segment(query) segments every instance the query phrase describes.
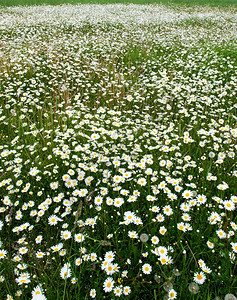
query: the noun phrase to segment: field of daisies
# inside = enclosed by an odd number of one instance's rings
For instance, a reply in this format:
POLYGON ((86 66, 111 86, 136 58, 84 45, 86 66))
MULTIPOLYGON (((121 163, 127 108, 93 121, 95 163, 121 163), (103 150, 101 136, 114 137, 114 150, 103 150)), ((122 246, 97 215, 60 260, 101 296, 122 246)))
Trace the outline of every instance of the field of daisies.
POLYGON ((237 142, 237 47, 237 9, 167 7, 156 5, 118 5, 73 5, 0 8, 0 299, 46 299, 50 300, 101 299, 236 299, 237 291, 237 214, 237 164, 236 160, 237 142))

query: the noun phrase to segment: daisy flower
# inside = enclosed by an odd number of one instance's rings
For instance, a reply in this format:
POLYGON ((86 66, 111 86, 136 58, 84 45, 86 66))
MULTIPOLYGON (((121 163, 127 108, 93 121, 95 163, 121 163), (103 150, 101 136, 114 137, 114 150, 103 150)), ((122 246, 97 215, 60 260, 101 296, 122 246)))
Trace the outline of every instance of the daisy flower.
POLYGON ((205 272, 200 271, 202 272, 197 272, 194 274, 194 278, 193 279, 196 283, 200 284, 200 285, 204 283, 206 279, 206 277, 204 273, 205 272))
POLYGON ((33 289, 32 294, 32 300, 46 300, 47 298, 45 296, 42 288, 41 285, 38 285, 33 289))
POLYGON ((114 281, 112 277, 108 277, 104 282, 103 284, 103 288, 105 292, 111 292, 114 286, 114 281))
POLYGON ((36 257, 39 258, 43 258, 45 255, 45 253, 41 251, 37 251, 36 253, 36 257))
POLYGON ((91 289, 90 292, 90 296, 91 298, 95 298, 96 296, 96 290, 95 289, 91 289))
POLYGON ((122 295, 123 289, 119 287, 116 287, 113 289, 115 296, 120 297, 122 295))
POLYGON ((226 233, 221 229, 220 229, 216 231, 217 234, 220 239, 222 239, 226 238, 226 233))
POLYGON ((63 231, 61 231, 61 237, 62 239, 67 240, 71 238, 71 232, 67 230, 63 231))
POLYGON ((223 183, 218 185, 217 188, 220 190, 225 190, 229 188, 228 184, 224 182, 223 183))
POLYGON ((131 291, 131 288, 129 286, 125 286, 124 288, 123 286, 123 294, 125 295, 129 295, 131 291))
POLYGON ((111 262, 113 261, 115 256, 114 252, 110 251, 108 251, 107 253, 106 251, 105 258, 104 259, 111 262))
POLYGON ((234 202, 230 200, 225 200, 227 201, 223 201, 224 208, 229 211, 234 211, 235 209, 235 203, 234 202))
POLYGON ((174 289, 170 289, 168 293, 169 300, 170 299, 176 299, 177 297, 177 293, 174 289))
POLYGON ((153 236, 151 239, 152 243, 156 245, 157 244, 159 243, 159 238, 157 236, 153 236))
POLYGON ((136 231, 128 231, 128 236, 131 238, 138 238, 138 235, 136 231))
POLYGON ((6 257, 7 251, 3 249, 0 249, 0 259, 2 259, 6 257))
POLYGON ((80 234, 75 234, 74 237, 75 241, 79 243, 84 241, 85 237, 83 234, 79 233, 80 234))
POLYGON ((147 182, 145 178, 139 178, 137 182, 140 186, 145 186, 147 182))
POLYGON ((75 265, 78 266, 82 264, 82 258, 78 257, 80 258, 76 258, 75 261, 75 265))
POLYGON ((237 243, 231 242, 231 245, 234 253, 237 253, 237 243))
POLYGON ((70 265, 69 263, 65 263, 63 267, 62 267, 60 272, 60 276, 62 279, 66 279, 70 277, 71 276, 71 272, 70 265))
POLYGON ((145 274, 150 274, 152 272, 152 268, 151 265, 146 263, 146 265, 145 263, 142 267, 142 272, 145 274))
POLYGON ((162 236, 163 235, 166 233, 167 229, 163 226, 161 228, 160 226, 159 232, 162 236))

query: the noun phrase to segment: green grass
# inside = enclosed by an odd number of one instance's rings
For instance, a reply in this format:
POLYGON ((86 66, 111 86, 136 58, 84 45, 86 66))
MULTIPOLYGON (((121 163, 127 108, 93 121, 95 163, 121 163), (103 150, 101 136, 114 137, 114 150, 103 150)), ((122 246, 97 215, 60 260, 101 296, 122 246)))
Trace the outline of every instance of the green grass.
POLYGON ((44 5, 42 4, 49 5, 74 4, 111 4, 120 3, 127 4, 131 3, 138 4, 159 4, 175 6, 200 6, 223 7, 227 7, 231 6, 233 7, 237 7, 237 0, 1 0, 0 7, 19 6, 44 5))

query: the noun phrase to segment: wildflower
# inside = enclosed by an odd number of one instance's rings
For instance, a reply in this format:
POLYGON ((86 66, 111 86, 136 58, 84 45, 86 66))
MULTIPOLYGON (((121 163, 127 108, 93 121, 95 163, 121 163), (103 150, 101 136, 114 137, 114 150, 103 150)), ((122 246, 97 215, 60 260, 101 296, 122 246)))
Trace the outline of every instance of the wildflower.
POLYGON ((70 265, 69 263, 65 263, 63 267, 62 267, 60 272, 60 276, 62 279, 66 279, 70 277, 71 277, 71 272, 70 265))
POLYGON ((137 200, 137 197, 133 195, 129 196, 129 198, 127 200, 127 202, 131 202, 129 203, 134 202, 137 200))
POLYGON ((60 251, 63 247, 63 243, 59 243, 58 245, 52 246, 51 247, 51 248, 53 251, 54 252, 60 251))
POLYGON ((237 203, 237 196, 233 196, 235 195, 231 196, 230 200, 234 203, 237 203))
POLYGON ((90 296, 91 298, 95 298, 96 296, 96 290, 95 289, 91 289, 90 292, 90 296))
POLYGON ((147 198, 146 196, 147 201, 152 202, 156 200, 156 198, 155 197, 151 195, 147 195, 147 198))
POLYGON ((207 199, 208 198, 204 195, 199 195, 198 194, 197 201, 199 204, 203 204, 206 203, 207 199))
POLYGON ((104 282, 103 284, 103 288, 105 292, 111 292, 113 288, 114 285, 114 281, 112 277, 108 277, 104 282))
POLYGON ((157 206, 153 206, 151 209, 152 212, 154 212, 158 213, 160 210, 161 209, 157 206))
POLYGON ((16 279, 16 283, 17 281, 18 285, 27 284, 31 282, 29 273, 23 273, 17 278, 16 279))
POLYGON ((17 267, 18 268, 21 270, 23 270, 27 268, 27 265, 25 264, 18 264, 17 267))
POLYGON ((95 253, 91 253, 90 256, 90 260, 92 261, 96 261, 97 259, 97 254, 95 253))
POLYGON ((42 286, 40 285, 38 285, 33 289, 32 294, 32 300, 45 300, 47 299, 44 294, 43 291, 42 286))
POLYGON ((194 279, 193 279, 196 283, 201 284, 203 284, 205 282, 206 278, 205 274, 201 271, 202 272, 196 272, 194 275, 194 279))
POLYGON ((155 245, 159 243, 159 238, 157 236, 153 236, 151 239, 152 243, 155 245))
POLYGON ((237 224, 233 222, 230 222, 230 224, 233 230, 236 231, 237 229, 237 224))
POLYGON ((220 239, 222 239, 226 238, 226 233, 221 229, 220 229, 216 231, 217 234, 220 239))
POLYGON ((163 256, 167 255, 168 251, 166 247, 160 246, 157 248, 159 255, 163 256))
POLYGON ((182 231, 185 232, 186 230, 186 224, 183 222, 179 223, 177 223, 177 228, 182 231))
POLYGON ((103 201, 103 198, 100 196, 96 196, 98 197, 95 197, 94 201, 95 205, 102 205, 103 201))
POLYGON ((146 263, 146 265, 145 263, 142 267, 142 272, 145 274, 150 274, 152 272, 152 268, 151 265, 146 263))
POLYGON ((28 251, 29 250, 25 247, 21 247, 20 249, 19 247, 19 253, 22 255, 27 253, 28 251))
POLYGON ((141 218, 136 216, 134 220, 134 224, 138 225, 142 225, 143 224, 141 218))
POLYGON ((191 219, 190 215, 186 213, 185 213, 181 216, 184 221, 190 221, 191 219))
POLYGON ((234 253, 237 253, 237 243, 231 242, 231 245, 234 253))
POLYGON ((82 264, 82 260, 79 256, 79 258, 76 258, 75 261, 75 265, 78 266, 82 264))
POLYGON ((159 222, 163 222, 164 220, 165 219, 163 214, 158 214, 156 217, 157 221, 159 222))
POLYGON ((117 286, 117 288, 116 286, 113 290, 115 295, 116 296, 120 297, 122 295, 123 289, 117 286))
POLYGON ((167 206, 163 207, 163 213, 168 216, 171 216, 173 213, 173 211, 170 205, 165 205, 167 206))
POLYGON ((230 200, 225 200, 227 201, 223 201, 223 204, 226 210, 231 211, 235 210, 235 203, 230 200))
POLYGON ((54 190, 58 188, 58 182, 52 182, 50 183, 50 187, 53 191, 54 190))
POLYGON ((115 256, 114 252, 110 251, 109 251, 107 252, 106 252, 105 256, 105 260, 110 261, 108 262, 112 262, 113 261, 115 256))
POLYGON ((65 249, 61 249, 59 252, 60 257, 61 256, 65 256, 67 251, 65 249))
POLYGON ((22 291, 21 290, 17 290, 15 295, 18 297, 20 297, 22 295, 22 291))
POLYGON ((188 190, 185 190, 182 194, 183 198, 188 199, 192 197, 193 195, 192 191, 188 190))
POLYGON ((205 265, 206 266, 204 266, 201 268, 203 272, 207 273, 211 273, 212 271, 210 268, 205 265))
POLYGON ((138 238, 138 235, 136 231, 128 231, 128 236, 131 238, 138 238))
POLYGON ((113 203, 115 207, 119 207, 123 205, 124 201, 123 198, 115 198, 114 201, 114 203, 113 203))
POLYGON ((3 249, 0 249, 0 259, 2 259, 6 257, 7 251, 3 249))
POLYGON ((181 210, 185 212, 188 212, 189 211, 191 206, 187 203, 182 203, 180 207, 181 210))
POLYGON ((35 240, 36 244, 40 244, 43 238, 42 235, 40 235, 36 237, 35 240))
POLYGON ((163 235, 166 233, 167 229, 163 226, 161 228, 160 226, 159 232, 162 236, 163 235))
POLYGON ((76 284, 77 280, 77 278, 73 277, 72 279, 71 277, 71 282, 72 284, 76 284))
POLYGON ((67 240, 71 238, 71 232, 67 230, 63 231, 61 231, 61 237, 62 239, 67 240))
POLYGON ((162 265, 167 265, 172 263, 173 261, 171 257, 166 255, 162 255, 158 258, 162 265))
POLYGON ((86 189, 81 189, 79 192, 79 197, 84 197, 88 194, 88 190, 86 189))
POLYGON ((131 291, 131 288, 128 286, 124 286, 123 289, 123 294, 125 295, 129 295, 131 291))
POLYGON ((169 300, 170 299, 176 299, 177 297, 177 293, 174 289, 170 289, 168 293, 169 300))
POLYGON ((39 258, 43 258, 45 255, 45 253, 41 251, 37 251, 36 253, 36 257, 39 258))
POLYGON ((128 211, 124 213, 124 217, 125 223, 126 225, 134 222, 135 218, 136 217, 134 213, 130 211, 128 211))
POLYGON ((110 206, 114 205, 112 204, 114 203, 112 198, 108 197, 106 199, 106 204, 110 206))
POLYGON ((137 182, 139 185, 144 186, 145 186, 147 182, 145 178, 139 178, 137 182))
POLYGON ((224 182, 223 183, 218 185, 217 188, 220 190, 225 190, 229 188, 228 184, 224 182))
POLYGON ((80 234, 75 234, 74 237, 75 241, 79 243, 84 241, 85 237, 83 234, 79 233, 80 234))
POLYGON ((104 269, 107 275, 111 275, 115 273, 114 267, 116 266, 114 265, 110 262, 107 264, 106 265, 104 269))
POLYGON ((51 225, 55 226, 58 222, 58 221, 62 221, 63 220, 59 218, 55 215, 51 215, 48 219, 48 220, 49 225, 53 226, 51 225))

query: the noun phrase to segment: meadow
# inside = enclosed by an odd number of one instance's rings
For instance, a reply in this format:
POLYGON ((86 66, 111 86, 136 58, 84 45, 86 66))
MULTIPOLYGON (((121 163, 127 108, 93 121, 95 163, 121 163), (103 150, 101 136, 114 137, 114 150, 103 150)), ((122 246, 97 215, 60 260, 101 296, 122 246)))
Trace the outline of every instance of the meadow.
POLYGON ((237 3, 236 0, 179 0, 124 0, 1 0, 0 7, 11 6, 21 6, 44 5, 50 5, 73 4, 115 4, 119 3, 124 4, 134 3, 139 4, 159 4, 173 6, 190 6, 188 7, 197 6, 209 6, 218 7, 216 6, 223 7, 237 7, 237 3))
POLYGON ((216 299, 235 300, 237 292, 236 262, 237 244, 237 164, 236 160, 237 140, 237 50, 236 46, 237 12, 235 8, 187 7, 171 7, 159 5, 112 4, 108 5, 77 5, 13 7, 0 9, 0 299, 66 300, 83 299, 216 299))

